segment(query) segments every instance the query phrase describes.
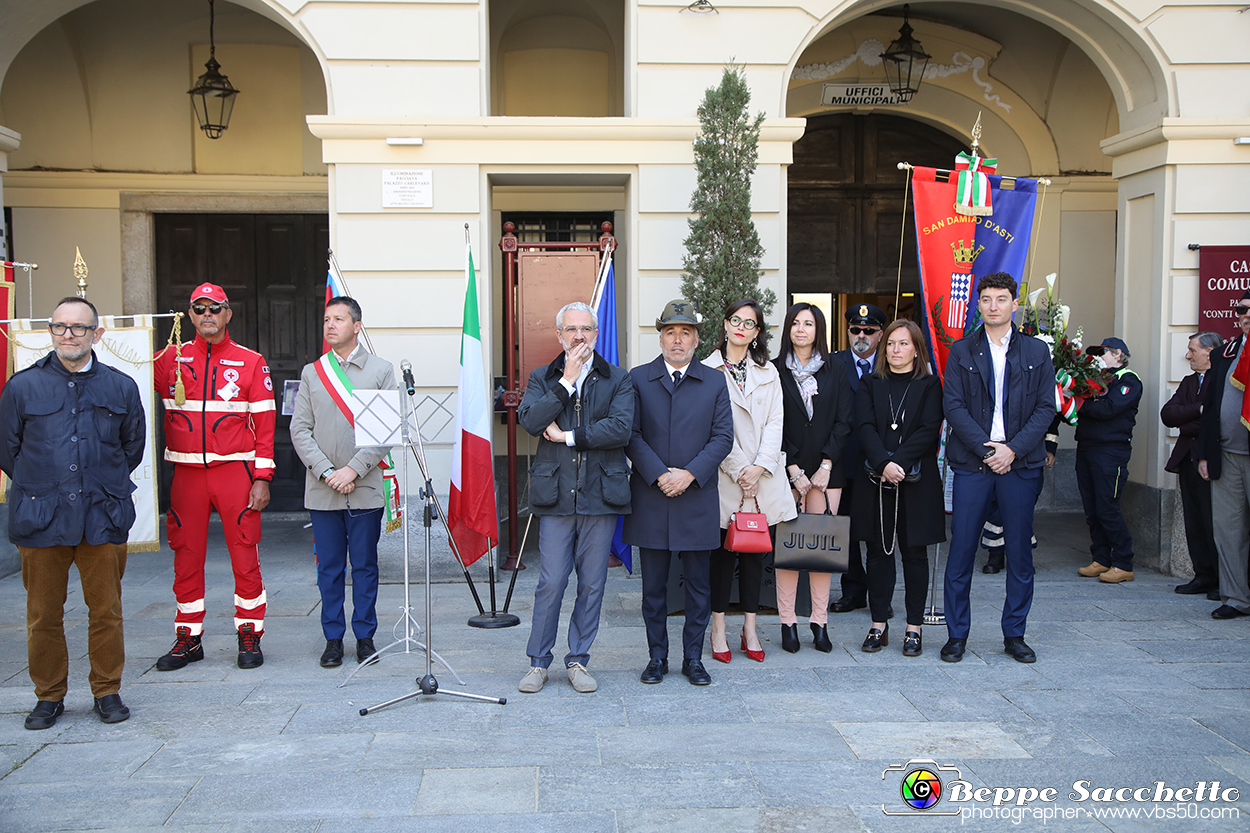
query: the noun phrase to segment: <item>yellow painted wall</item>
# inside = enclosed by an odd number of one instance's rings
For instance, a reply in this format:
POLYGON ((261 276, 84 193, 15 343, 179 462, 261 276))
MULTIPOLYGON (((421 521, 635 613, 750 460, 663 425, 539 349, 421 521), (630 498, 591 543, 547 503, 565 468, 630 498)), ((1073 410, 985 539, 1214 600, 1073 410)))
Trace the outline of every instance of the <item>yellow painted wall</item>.
POLYGON ((606 53, 587 50, 560 48, 536 48, 508 52, 503 55, 504 116, 578 116, 599 117, 612 115, 611 67, 606 53))

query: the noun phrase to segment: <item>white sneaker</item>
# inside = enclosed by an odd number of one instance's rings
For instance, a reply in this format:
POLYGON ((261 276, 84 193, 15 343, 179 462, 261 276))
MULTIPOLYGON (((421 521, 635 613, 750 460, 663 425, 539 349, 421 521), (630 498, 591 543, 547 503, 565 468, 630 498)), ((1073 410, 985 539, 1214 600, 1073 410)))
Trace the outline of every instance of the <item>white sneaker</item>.
POLYGON ((548 678, 548 673, 547 669, 535 666, 530 668, 518 685, 518 690, 523 693, 535 693, 540 692, 548 678))
POLYGON ((580 693, 588 693, 595 692, 598 686, 596 680, 590 675, 585 667, 579 663, 574 662, 568 665, 567 672, 570 683, 575 690, 580 693))

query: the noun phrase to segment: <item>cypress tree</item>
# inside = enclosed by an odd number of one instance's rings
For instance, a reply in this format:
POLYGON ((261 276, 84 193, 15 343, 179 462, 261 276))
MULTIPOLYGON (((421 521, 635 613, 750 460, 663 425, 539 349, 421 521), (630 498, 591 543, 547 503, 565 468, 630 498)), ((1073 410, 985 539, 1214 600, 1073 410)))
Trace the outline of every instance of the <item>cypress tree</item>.
POLYGON ((740 298, 756 298, 767 316, 777 303, 773 290, 761 290, 759 282, 763 249, 750 213, 751 177, 756 167, 762 112, 751 118, 749 113, 750 93, 742 66, 731 64, 726 66, 719 86, 709 88, 697 111, 701 132, 694 142, 697 182, 689 207, 696 217, 688 220, 690 233, 686 239, 681 289, 683 297, 696 301, 707 322, 696 357, 704 358, 719 339, 718 327, 726 304, 740 298))

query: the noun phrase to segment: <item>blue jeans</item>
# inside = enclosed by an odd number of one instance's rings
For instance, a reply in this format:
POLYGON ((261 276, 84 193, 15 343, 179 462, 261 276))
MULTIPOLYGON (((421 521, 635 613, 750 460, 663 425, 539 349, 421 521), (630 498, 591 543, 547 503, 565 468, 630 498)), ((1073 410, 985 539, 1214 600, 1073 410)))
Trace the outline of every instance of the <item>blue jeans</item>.
POLYGON ((970 592, 974 562, 982 530, 992 502, 996 498, 1002 513, 1005 550, 1006 596, 1001 619, 1003 637, 1024 637, 1033 595, 1034 568, 1032 556, 1033 516, 1041 469, 1013 469, 1001 476, 990 471, 972 472, 954 471, 952 530, 950 549, 944 577, 944 609, 950 638, 967 639, 970 629, 970 592))
POLYGON ((577 572, 577 595, 568 630, 569 653, 565 656, 565 667, 574 662, 587 666, 590 648, 597 634, 608 565, 610 544, 616 525, 616 515, 541 516, 539 535, 541 558, 539 577, 536 589, 532 628, 527 648, 532 667, 549 668, 553 658, 552 650, 557 636, 562 601, 572 570, 577 572))
POLYGON ((343 639, 345 632, 345 571, 349 553, 351 562, 353 607, 352 628, 355 639, 372 639, 377 629, 376 604, 379 576, 377 547, 380 538, 383 508, 371 510, 310 510, 317 557, 317 580, 322 599, 321 626, 326 639, 343 639))

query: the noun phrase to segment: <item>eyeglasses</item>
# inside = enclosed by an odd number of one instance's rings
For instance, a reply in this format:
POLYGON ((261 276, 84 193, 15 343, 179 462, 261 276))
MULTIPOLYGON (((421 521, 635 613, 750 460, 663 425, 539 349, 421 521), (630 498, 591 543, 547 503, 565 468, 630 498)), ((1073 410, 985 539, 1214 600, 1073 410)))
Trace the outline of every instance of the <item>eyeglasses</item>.
POLYGON ((596 331, 598 327, 594 326, 575 326, 572 325, 561 328, 560 332, 567 336, 572 336, 577 334, 588 335, 596 331))
POLYGON ((853 335, 859 335, 861 334, 869 336, 876 334, 879 330, 879 328, 873 327, 857 327, 853 326, 849 328, 849 332, 853 335))
POLYGON ((193 304, 190 309, 197 315, 203 315, 207 312, 216 315, 221 313, 223 309, 228 308, 228 304, 221 304, 215 303, 210 305, 198 304, 193 304))
POLYGON ((734 315, 727 320, 734 327, 740 327, 743 329, 748 331, 756 329, 758 325, 756 321, 751 319, 744 319, 736 315, 734 315))
POLYGON ((1250 310, 1250 306, 1246 305, 1238 305, 1235 309, 1236 314, 1240 316, 1247 314, 1250 310))
POLYGON ((64 336, 68 330, 74 337, 84 337, 95 328, 88 325, 68 325, 60 323, 50 323, 48 326, 51 333, 58 336, 64 336))

